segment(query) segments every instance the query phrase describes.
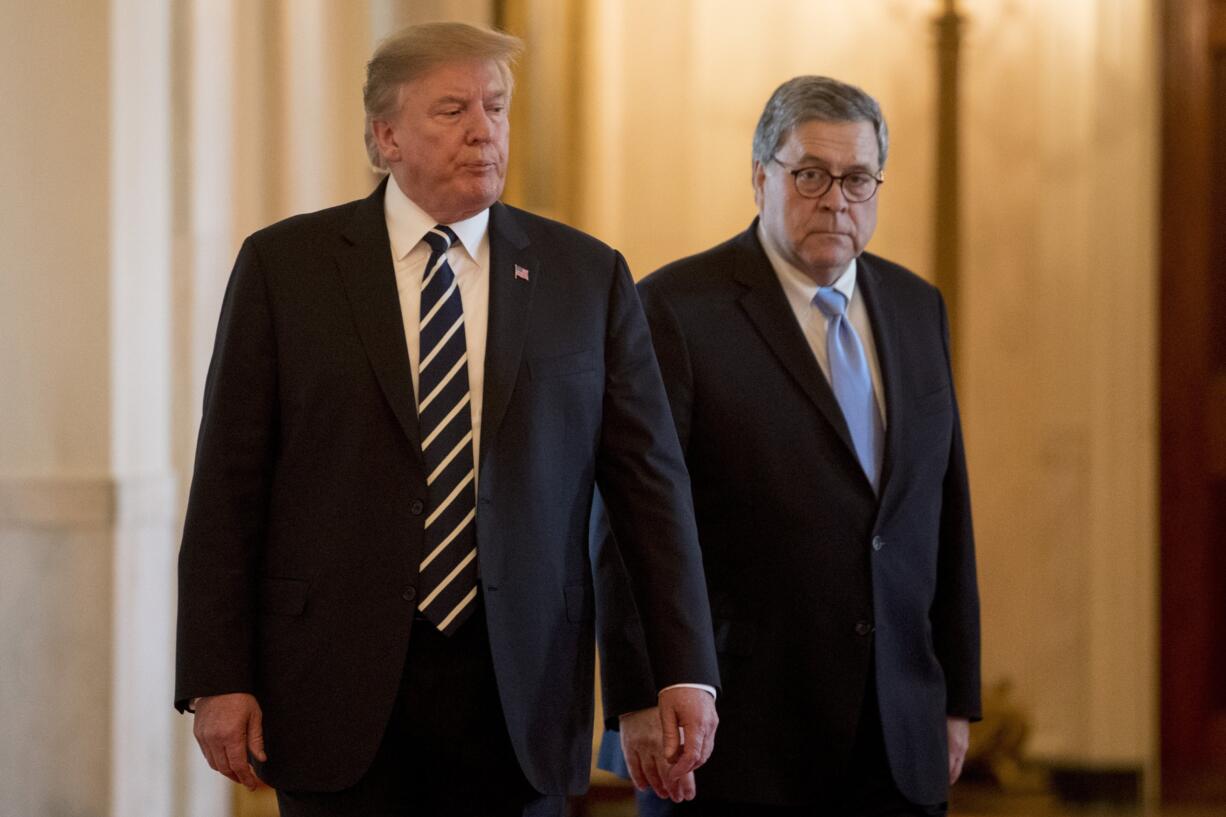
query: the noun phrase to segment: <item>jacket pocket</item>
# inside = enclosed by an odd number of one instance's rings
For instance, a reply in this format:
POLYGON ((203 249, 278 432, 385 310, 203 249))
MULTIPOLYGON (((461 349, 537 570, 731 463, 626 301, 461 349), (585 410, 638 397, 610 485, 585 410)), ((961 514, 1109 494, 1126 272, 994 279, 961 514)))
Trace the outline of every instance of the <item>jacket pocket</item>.
POLYGON ((260 607, 261 611, 266 614, 294 616, 303 614, 306 606, 309 582, 297 579, 268 577, 261 580, 260 607))
POLYGON ((597 363, 597 358, 594 350, 590 349, 558 356, 530 359, 527 364, 531 380, 539 380, 595 370, 597 363))

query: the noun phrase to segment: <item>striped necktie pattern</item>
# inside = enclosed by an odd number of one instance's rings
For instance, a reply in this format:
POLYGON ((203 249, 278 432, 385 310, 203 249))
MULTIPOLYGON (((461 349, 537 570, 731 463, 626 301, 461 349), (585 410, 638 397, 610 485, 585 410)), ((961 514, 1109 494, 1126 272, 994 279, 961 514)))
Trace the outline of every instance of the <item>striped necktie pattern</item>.
POLYGON ((460 292, 446 252, 457 237, 447 226, 437 226, 424 236, 432 251, 423 276, 420 319, 419 416, 423 456, 427 472, 428 496, 424 556, 419 566, 419 610, 444 634, 452 635, 475 610, 478 571, 475 530, 475 473, 466 341, 460 292))

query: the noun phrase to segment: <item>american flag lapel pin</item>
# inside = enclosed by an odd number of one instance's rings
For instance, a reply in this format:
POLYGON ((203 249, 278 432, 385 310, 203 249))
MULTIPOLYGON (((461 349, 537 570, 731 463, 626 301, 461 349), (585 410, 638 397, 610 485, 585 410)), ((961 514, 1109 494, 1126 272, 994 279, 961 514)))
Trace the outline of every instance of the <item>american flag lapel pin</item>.
POLYGON ((518 264, 514 265, 514 277, 518 280, 529 281, 529 271, 524 267, 518 264))

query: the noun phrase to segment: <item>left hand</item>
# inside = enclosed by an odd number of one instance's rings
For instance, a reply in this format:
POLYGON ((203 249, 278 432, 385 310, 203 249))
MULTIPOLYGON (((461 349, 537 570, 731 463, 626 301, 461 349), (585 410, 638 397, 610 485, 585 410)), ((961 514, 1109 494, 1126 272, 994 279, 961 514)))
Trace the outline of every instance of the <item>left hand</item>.
POLYGON ((718 722, 713 695, 704 690, 690 687, 674 687, 660 691, 658 700, 660 717, 663 729, 663 747, 665 758, 672 764, 665 781, 670 789, 679 781, 706 762, 714 748, 714 737, 718 722))
POLYGON ((947 728, 949 761, 949 779, 950 785, 954 784, 960 776, 969 744, 969 722, 966 718, 947 717, 947 728))
POLYGON ((666 785, 670 764, 663 757, 661 718, 657 706, 648 709, 622 714, 619 718, 620 741, 631 779, 637 789, 641 791, 652 789, 658 798, 679 802, 693 799, 696 793, 695 777, 691 771, 672 786, 666 785))

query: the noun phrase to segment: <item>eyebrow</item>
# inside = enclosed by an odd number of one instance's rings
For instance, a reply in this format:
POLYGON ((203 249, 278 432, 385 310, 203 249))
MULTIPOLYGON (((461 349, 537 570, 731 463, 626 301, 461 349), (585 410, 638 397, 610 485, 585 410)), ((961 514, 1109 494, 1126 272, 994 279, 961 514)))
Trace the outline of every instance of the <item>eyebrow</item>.
MULTIPOLYGON (((458 104, 463 105, 469 103, 470 98, 462 95, 447 94, 436 99, 431 104, 435 106, 453 104, 458 104)), ((487 96, 482 95, 482 101, 484 101, 504 99, 507 95, 505 90, 499 90, 487 96)))
MULTIPOLYGON (((819 166, 827 170, 832 163, 822 158, 806 153, 796 162, 795 167, 800 168, 805 168, 815 166, 819 166)), ((872 174, 877 172, 868 165, 861 163, 854 163, 844 168, 845 173, 849 171, 854 172, 858 171, 872 174)))

